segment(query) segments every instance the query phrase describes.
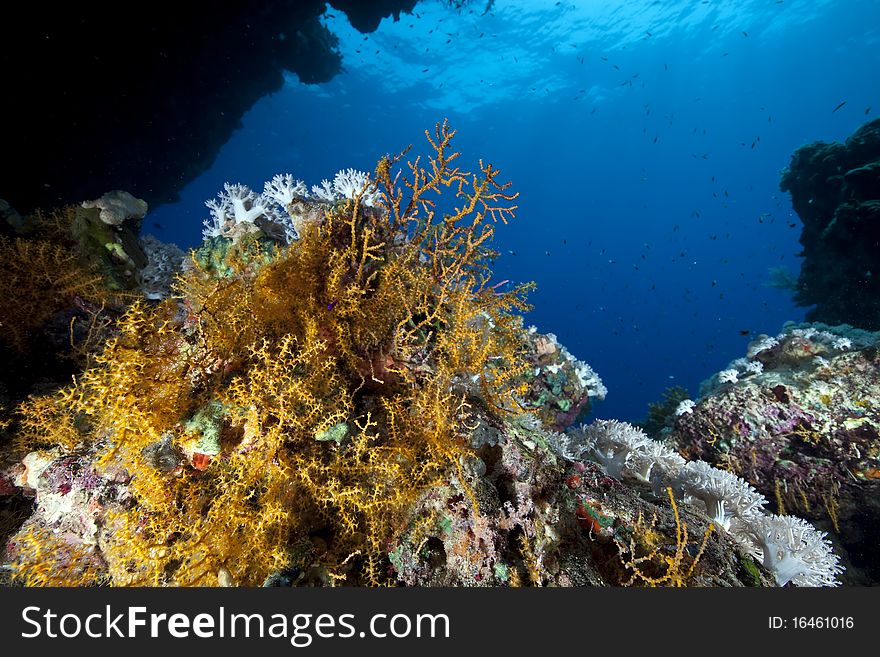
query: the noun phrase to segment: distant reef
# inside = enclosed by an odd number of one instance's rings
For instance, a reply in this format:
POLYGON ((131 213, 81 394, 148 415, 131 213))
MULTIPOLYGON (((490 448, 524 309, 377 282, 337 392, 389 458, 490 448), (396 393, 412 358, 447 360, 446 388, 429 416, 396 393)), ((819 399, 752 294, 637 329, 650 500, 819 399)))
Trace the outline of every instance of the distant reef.
MULTIPOLYGON (((38 207, 53 207, 101 195, 108 189, 127 189, 153 206, 175 200, 180 189, 211 165, 217 153, 240 123, 241 117, 259 98, 282 87, 284 70, 294 72, 304 84, 327 82, 342 69, 337 37, 319 21, 328 4, 317 0, 279 0, 257 3, 238 0, 217 5, 204 2, 130 4, 60 3, 49 9, 38 3, 19 4, 16 17, 0 39, 0 59, 4 97, 3 148, 4 171, 0 195, 23 213, 38 207)), ((333 0, 328 5, 345 13, 353 26, 363 33, 375 31, 382 18, 411 11, 418 0, 380 0, 372 2, 333 0)))
POLYGON ((843 143, 816 142, 800 147, 793 155, 790 166, 783 171, 780 186, 782 190, 791 193, 793 206, 804 225, 800 241, 803 246, 801 271, 795 287, 797 303, 816 306, 807 313, 807 319, 834 325, 843 323, 869 330, 880 330, 880 118, 863 125, 843 143))

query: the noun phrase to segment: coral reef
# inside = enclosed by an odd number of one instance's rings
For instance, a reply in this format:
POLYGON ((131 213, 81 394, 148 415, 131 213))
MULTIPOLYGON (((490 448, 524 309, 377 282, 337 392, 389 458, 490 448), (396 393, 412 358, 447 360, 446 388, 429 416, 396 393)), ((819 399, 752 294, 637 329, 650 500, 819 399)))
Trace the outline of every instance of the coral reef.
MULTIPOLYGON (((121 319, 94 365, 53 396, 34 397, 18 407, 15 446, 22 452, 54 446, 83 453, 102 478, 123 478, 128 502, 106 508, 96 542, 106 565, 105 576, 114 584, 216 584, 220 575, 238 584, 259 584, 274 571, 299 564, 289 547, 322 535, 327 576, 374 584, 385 581, 383 548, 416 496, 461 469, 467 451, 459 411, 473 398, 500 418, 518 412, 530 365, 522 349, 520 316, 528 284, 502 293, 490 285, 488 244, 496 221, 507 221, 515 208, 494 167, 481 164, 478 176, 459 170, 449 144, 454 133, 443 123, 430 138, 434 153, 427 171, 416 158, 401 184, 391 172, 399 158, 382 158, 373 177, 359 178, 366 186, 332 201, 322 200, 318 220, 304 223, 297 239, 285 248, 264 245, 259 227, 234 236, 224 253, 222 277, 193 258, 178 285, 180 297, 149 307, 136 302, 121 319), (441 218, 433 211, 436 196, 452 186, 459 208, 441 218), (366 194, 380 194, 381 208, 360 203, 366 194)), ((22 547, 49 522, 27 524, 10 542, 20 580, 29 584, 42 559, 22 547)), ((256 224, 258 215, 242 203, 240 224, 256 224)), ((229 187, 229 198, 250 198, 250 192, 229 187)))
POLYGON ((533 413, 550 429, 563 431, 591 410, 591 400, 603 400, 608 391, 599 377, 588 364, 575 358, 563 345, 559 344, 554 333, 538 334, 536 327, 532 326, 521 335, 522 346, 528 357, 532 372, 527 378, 529 384, 521 399, 523 407, 533 413))
POLYGON ((647 417, 637 424, 652 438, 658 438, 661 432, 667 425, 667 420, 674 414, 689 412, 690 406, 693 402, 688 399, 689 394, 686 388, 679 386, 671 386, 664 391, 662 401, 649 404, 647 417))
POLYGON ((116 191, 80 206, 65 206, 48 213, 37 212, 23 217, 3 202, 7 209, 0 224, 0 252, 5 266, 0 275, 0 355, 6 365, 0 373, 0 385, 15 399, 21 399, 31 392, 31 385, 49 386, 53 382, 66 382, 74 371, 88 364, 92 355, 109 335, 114 320, 137 298, 161 299, 170 295, 170 282, 182 266, 182 251, 151 236, 139 237, 141 219, 146 210, 145 202, 121 191, 116 191))
MULTIPOLYGON (((211 203, 204 246, 189 255, 167 293, 180 254, 147 238, 135 242, 145 257, 125 277, 141 295, 113 317, 100 343, 71 383, 4 400, 0 498, 33 500, 30 516, 8 531, 4 561, 15 583, 26 585, 274 586, 311 584, 732 586, 835 585, 841 569, 823 534, 807 523, 764 515, 765 497, 741 479, 701 461, 692 461, 627 423, 605 420, 571 429, 607 391, 597 374, 549 335, 522 325, 530 283, 507 289, 493 282, 491 240, 497 223, 513 218, 516 198, 493 165, 481 162, 475 174, 459 169, 451 143, 454 133, 445 122, 427 135, 431 148, 428 160, 384 156, 372 174, 347 169, 312 189, 287 173, 267 181, 262 194, 232 183, 211 203)), ((767 374, 745 364, 716 384, 726 390, 767 374)), ((838 351, 864 346, 864 337, 827 334, 820 339, 838 351)), ((702 401, 676 417, 698 421, 702 401)), ((755 352, 759 355, 786 344, 781 337, 755 352)))
POLYGON ((701 555, 709 534, 716 527, 731 536, 746 551, 762 558, 764 566, 773 572, 778 585, 783 586, 789 582, 802 586, 834 586, 839 583, 837 577, 844 571, 824 534, 801 519, 786 519, 778 521, 765 515, 766 499, 743 479, 700 460, 688 462, 667 444, 651 439, 639 429, 627 423, 611 420, 600 420, 570 432, 563 440, 554 441, 561 454, 567 459, 587 457, 601 464, 605 472, 617 479, 631 478, 650 484, 657 495, 665 487, 677 519, 676 496, 684 503, 700 505, 712 522, 705 535, 701 555))
POLYGON ((764 495, 777 514, 797 513, 829 532, 847 565, 846 583, 876 583, 880 577, 880 562, 867 546, 876 544, 879 509, 877 503, 880 448, 880 420, 875 409, 880 408, 877 349, 880 335, 843 326, 831 327, 819 324, 790 325, 775 337, 761 336, 749 345, 747 357, 735 360, 724 370, 737 376, 717 374, 703 384, 700 398, 690 405, 690 410, 668 417, 669 428, 660 433, 689 457, 702 459, 745 479, 764 495))
POLYGON ((863 125, 842 144, 818 142, 803 146, 796 151, 788 168, 783 171, 780 186, 782 190, 790 192, 793 206, 803 224, 800 242, 803 246, 801 271, 795 287, 795 300, 803 306, 816 305, 807 312, 807 319, 833 325, 848 324, 870 330, 880 330, 880 251, 876 248, 880 237, 880 118, 863 125))
POLYGON ((162 242, 150 234, 142 236, 139 244, 145 253, 146 265, 139 271, 138 280, 139 287, 146 299, 157 300, 168 298, 172 291, 172 286, 178 272, 182 271, 185 255, 181 249, 175 245, 162 242))
POLYGON ((76 298, 85 303, 100 304, 106 301, 108 294, 104 279, 99 271, 74 251, 59 244, 52 239, 36 238, 32 239, 0 237, 0 254, 5 270, 0 280, 0 312, 3 318, 0 328, 0 340, 7 351, 25 352, 34 332, 60 311, 70 306, 76 298))
POLYGON ((771 586, 773 580, 737 547, 731 535, 711 530, 709 521, 695 509, 678 505, 666 490, 658 497, 648 488, 624 484, 590 461, 570 460, 561 454, 565 436, 543 428, 536 417, 524 414, 497 428, 476 407, 469 410, 475 454, 466 472, 480 507, 474 509, 461 483, 455 480, 426 492, 414 505, 406 531, 390 546, 390 561, 398 578, 407 585, 526 586, 771 586))
MULTIPOLYGON (((22 461, 12 434, 23 435, 35 424, 59 415, 49 397, 27 398, 32 394, 44 394, 70 382, 71 377, 95 365, 95 358, 116 330, 115 322, 130 304, 141 297, 160 299, 169 296, 169 281, 179 267, 178 249, 148 236, 139 241, 137 235, 144 203, 118 192, 114 195, 133 203, 137 211, 114 226, 100 220, 101 209, 66 206, 55 211, 23 217, 1 201, 4 210, 0 230, 0 252, 5 266, 0 274, 0 362, 0 471, 9 471, 0 477, 0 542, 5 543, 31 512, 32 501, 19 491, 36 488, 36 465, 45 461, 46 454, 36 452, 22 461), (32 413, 17 419, 13 413, 24 402, 32 413), (21 466, 29 476, 19 477, 21 466)), ((67 498, 63 484, 45 499, 65 502, 52 508, 68 511, 71 503, 93 499, 88 497, 67 498)), ((58 534, 47 534, 45 522, 39 529, 47 549, 54 544, 59 550, 58 534)), ((58 437, 67 448, 75 447, 77 432, 68 426, 68 440, 58 437)), ((79 463, 67 459, 64 467, 79 469, 79 463)), ((63 571, 63 564, 57 563, 46 572, 63 571)), ((56 523, 62 520, 54 511, 50 516, 56 523)), ((0 570, 0 582, 9 572, 0 570)))

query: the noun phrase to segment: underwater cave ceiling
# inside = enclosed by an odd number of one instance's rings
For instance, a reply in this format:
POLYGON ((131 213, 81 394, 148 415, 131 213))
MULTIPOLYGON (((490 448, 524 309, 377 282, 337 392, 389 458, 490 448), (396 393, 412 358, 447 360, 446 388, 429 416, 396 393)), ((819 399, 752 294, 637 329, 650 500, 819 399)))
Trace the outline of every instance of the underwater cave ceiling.
MULTIPOLYGON (((304 84, 327 82, 342 69, 337 38, 318 19, 328 6, 319 0, 280 0, 258 3, 239 1, 224 3, 221 11, 208 3, 92 4, 85 3, 58 4, 49 11, 35 2, 18 6, 15 20, 0 40, 0 63, 5 89, 4 173, 0 195, 21 213, 97 197, 111 189, 125 189, 154 206, 176 200, 179 190, 211 165, 218 151, 240 124, 241 117, 259 98, 282 87, 284 69, 295 73, 304 84)), ((352 25, 361 32, 374 32, 383 18, 411 11, 418 0, 381 0, 374 2, 331 0, 331 7, 346 13, 352 25)))

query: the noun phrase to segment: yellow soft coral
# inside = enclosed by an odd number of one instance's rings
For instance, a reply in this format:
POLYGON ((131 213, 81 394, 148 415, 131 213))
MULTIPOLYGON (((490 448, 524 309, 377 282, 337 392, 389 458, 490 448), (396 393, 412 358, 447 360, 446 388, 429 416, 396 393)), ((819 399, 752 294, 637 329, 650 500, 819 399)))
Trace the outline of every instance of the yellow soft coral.
POLYGON ((428 488, 453 475, 467 488, 461 464, 469 448, 461 410, 474 397, 503 415, 518 410, 516 382, 527 367, 519 336, 528 284, 502 293, 490 285, 490 241, 496 220, 508 221, 516 206, 494 167, 481 163, 477 175, 452 166, 458 155, 449 148, 454 133, 444 121, 428 137, 434 153, 426 170, 418 159, 408 164, 408 175, 392 173, 401 157, 380 159, 373 179, 353 198, 315 206, 291 246, 266 250, 258 236, 247 236, 226 253, 222 277, 195 258, 178 285, 179 299, 150 308, 136 303, 120 322, 120 329, 91 368, 57 396, 23 405, 28 442, 69 447, 81 442, 106 472, 126 472, 135 504, 113 507, 106 514, 100 545, 112 584, 257 585, 279 567, 318 564, 332 582, 385 583, 386 544, 400 528, 409 505, 428 488), (161 445, 176 456, 162 469, 148 457, 161 445), (440 196, 451 191, 453 211, 440 217, 435 208, 440 196), (360 202, 364 193, 381 200, 372 208, 360 202), (312 545, 305 553, 290 546, 312 545))

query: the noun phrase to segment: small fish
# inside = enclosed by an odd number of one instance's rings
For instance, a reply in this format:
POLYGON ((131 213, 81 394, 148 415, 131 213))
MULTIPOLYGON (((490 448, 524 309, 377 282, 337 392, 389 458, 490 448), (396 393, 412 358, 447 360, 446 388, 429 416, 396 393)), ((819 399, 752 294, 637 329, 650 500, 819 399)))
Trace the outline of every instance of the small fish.
POLYGON ((865 109, 864 114, 867 115, 871 112, 871 106, 869 106, 865 109))
POLYGON ((750 335, 751 331, 746 329, 739 331, 740 336, 746 336, 750 335))
POLYGON ((748 33, 746 31, 742 31, 742 33, 744 37, 748 37, 748 33))
POLYGON ((840 109, 845 105, 846 105, 847 101, 843 101, 837 105, 832 111, 831 113, 834 113, 840 109))

